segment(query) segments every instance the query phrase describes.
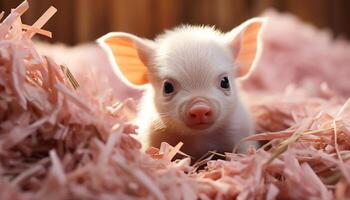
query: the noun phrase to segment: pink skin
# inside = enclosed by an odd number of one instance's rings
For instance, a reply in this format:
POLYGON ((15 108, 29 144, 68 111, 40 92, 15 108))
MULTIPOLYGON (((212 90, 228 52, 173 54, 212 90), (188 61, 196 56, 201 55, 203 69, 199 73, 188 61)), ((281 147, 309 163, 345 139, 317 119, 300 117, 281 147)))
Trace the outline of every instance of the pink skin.
POLYGON ((186 111, 186 116, 184 119, 185 124, 190 127, 193 128, 197 129, 201 129, 209 127, 215 120, 215 118, 212 106, 210 105, 208 101, 201 99, 196 99, 190 103, 186 111))

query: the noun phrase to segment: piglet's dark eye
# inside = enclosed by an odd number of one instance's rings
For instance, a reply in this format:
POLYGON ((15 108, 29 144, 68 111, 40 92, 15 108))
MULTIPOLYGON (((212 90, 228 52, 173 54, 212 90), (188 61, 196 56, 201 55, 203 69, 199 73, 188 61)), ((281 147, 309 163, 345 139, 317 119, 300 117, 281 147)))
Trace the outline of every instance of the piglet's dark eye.
POLYGON ((168 81, 165 81, 163 86, 163 90, 164 94, 170 94, 174 92, 174 87, 172 83, 168 81))
POLYGON ((223 77, 220 81, 220 87, 224 89, 229 89, 230 87, 230 85, 228 77, 223 77))

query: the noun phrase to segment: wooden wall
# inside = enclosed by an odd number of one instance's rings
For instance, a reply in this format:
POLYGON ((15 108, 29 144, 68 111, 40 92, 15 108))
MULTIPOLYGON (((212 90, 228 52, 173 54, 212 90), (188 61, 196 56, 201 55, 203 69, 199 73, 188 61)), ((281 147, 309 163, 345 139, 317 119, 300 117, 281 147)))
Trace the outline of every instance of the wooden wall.
MULTIPOLYGON (((44 28, 54 33, 54 39, 49 41, 55 42, 59 41, 69 44, 75 44, 94 40, 104 34, 111 31, 121 31, 130 32, 148 38, 152 38, 158 33, 165 29, 170 28, 182 23, 199 24, 209 24, 214 25, 225 32, 248 18, 258 15, 266 9, 272 7, 280 11, 284 11, 296 14, 302 19, 315 25, 321 28, 330 28, 337 35, 342 35, 350 38, 350 0, 28 0, 31 7, 24 17, 24 22, 29 24, 33 23, 51 4, 59 10, 44 28)), ((8 11, 23 1, 21 0, 0 0, 0 10, 8 11)))

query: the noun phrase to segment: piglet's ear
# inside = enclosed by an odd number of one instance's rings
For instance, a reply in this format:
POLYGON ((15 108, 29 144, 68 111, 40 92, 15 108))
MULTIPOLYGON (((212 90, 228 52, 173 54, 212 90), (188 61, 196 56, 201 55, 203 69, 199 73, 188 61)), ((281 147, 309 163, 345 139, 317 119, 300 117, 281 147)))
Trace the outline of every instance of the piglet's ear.
POLYGON ((258 59, 260 55, 261 49, 261 33, 262 28, 266 22, 266 18, 253 18, 248 20, 232 30, 225 35, 230 49, 234 58, 235 63, 234 63, 237 68, 237 76, 242 78, 248 77, 249 74, 255 66, 258 59))
POLYGON ((97 40, 101 45, 111 53, 109 54, 116 63, 121 73, 128 81, 134 85, 142 85, 148 83, 148 79, 147 77, 149 64, 151 55, 153 54, 154 44, 152 41, 140 38, 131 34, 117 32, 115 33, 109 33, 97 40))

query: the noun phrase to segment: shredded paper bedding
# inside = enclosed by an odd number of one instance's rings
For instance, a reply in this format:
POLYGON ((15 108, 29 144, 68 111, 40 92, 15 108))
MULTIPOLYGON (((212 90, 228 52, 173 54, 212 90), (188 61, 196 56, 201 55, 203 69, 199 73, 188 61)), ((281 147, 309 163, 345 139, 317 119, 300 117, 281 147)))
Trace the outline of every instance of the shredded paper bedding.
MULTIPOLYGON (((77 81, 67 66, 57 64, 53 59, 39 54, 31 38, 36 34, 52 37, 51 33, 41 28, 55 12, 55 8, 51 7, 31 26, 22 23, 21 16, 29 7, 26 1, 10 12, 0 25, 0 199, 173 199, 341 199, 349 196, 350 170, 350 102, 344 98, 350 89, 349 85, 340 84, 333 90, 326 84, 310 84, 295 77, 287 80, 301 83, 301 88, 291 86, 285 91, 271 93, 274 85, 282 84, 276 78, 278 69, 258 67, 250 82, 242 84, 247 88, 247 100, 256 120, 257 134, 245 139, 265 142, 259 149, 250 148, 245 154, 228 152, 217 160, 210 160, 216 154, 212 152, 193 164, 188 156, 174 161, 175 156, 181 151, 181 143, 174 147, 165 143, 159 148, 150 148, 145 153, 140 150, 141 145, 131 134, 137 134, 137 128, 128 122, 136 110, 133 99, 119 100, 108 92, 87 92, 84 83, 77 81), (251 88, 259 82, 261 87, 251 88)), ((304 55, 292 50, 294 44, 278 46, 281 42, 273 40, 265 37, 266 51, 262 57, 261 65, 271 63, 288 67, 288 63, 283 59, 278 59, 283 51, 298 57, 304 55)), ((315 67, 308 67, 317 75, 324 76, 325 72, 315 67)), ((305 28, 304 35, 298 38, 312 37, 309 28, 305 28)), ((349 48, 337 46, 337 50, 342 49, 349 50, 349 48)), ((332 77, 334 83, 338 77, 332 77)))

